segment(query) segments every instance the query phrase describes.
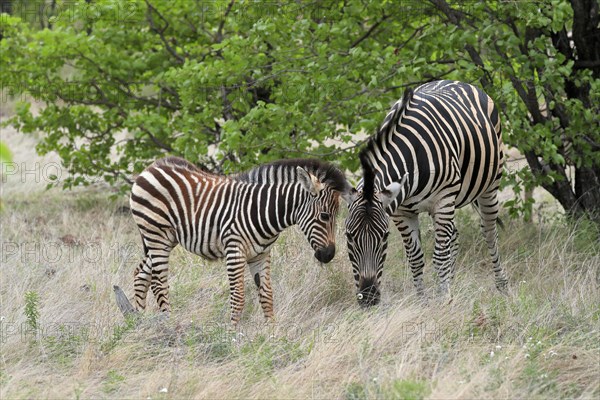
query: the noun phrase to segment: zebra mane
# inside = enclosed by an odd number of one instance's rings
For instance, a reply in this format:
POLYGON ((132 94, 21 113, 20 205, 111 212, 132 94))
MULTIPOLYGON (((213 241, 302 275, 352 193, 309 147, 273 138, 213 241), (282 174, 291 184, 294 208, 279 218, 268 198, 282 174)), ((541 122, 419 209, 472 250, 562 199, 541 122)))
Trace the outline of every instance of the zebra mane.
POLYGON ((290 183, 299 181, 296 168, 301 167, 319 179, 319 181, 329 186, 334 190, 341 192, 345 192, 349 190, 350 186, 345 177, 344 173, 334 165, 326 162, 315 159, 285 159, 261 165, 242 173, 232 176, 233 179, 255 183, 264 183, 275 182, 290 183))
POLYGON ((156 166, 167 166, 178 167, 194 172, 204 171, 192 163, 182 158, 174 156, 169 156, 155 161, 153 165, 156 166))
POLYGON ((407 105, 410 101, 413 95, 413 89, 407 89, 404 93, 401 101, 397 101, 392 107, 390 111, 386 116, 382 124, 375 135, 368 140, 366 147, 361 150, 359 157, 363 173, 363 197, 367 202, 367 211, 369 212, 375 196, 375 169, 373 162, 377 148, 381 148, 384 142, 388 139, 388 135, 397 124, 407 105))

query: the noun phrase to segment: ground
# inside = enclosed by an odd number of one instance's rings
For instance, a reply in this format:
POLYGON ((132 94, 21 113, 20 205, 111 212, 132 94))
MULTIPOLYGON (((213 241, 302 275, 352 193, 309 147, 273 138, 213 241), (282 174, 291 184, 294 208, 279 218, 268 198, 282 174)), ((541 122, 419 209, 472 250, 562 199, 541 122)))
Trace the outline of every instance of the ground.
POLYGON ((141 256, 140 239, 123 198, 109 199, 110 191, 100 184, 77 191, 44 190, 44 169, 58 160, 33 156, 33 140, 8 134, 18 168, 39 164, 39 175, 11 173, 3 184, 1 222, 2 247, 0 285, 1 314, 0 399, 25 398, 343 398, 598 398, 600 394, 600 251, 597 228, 585 221, 567 222, 562 216, 542 210, 531 224, 505 218, 505 229, 500 232, 500 254, 510 276, 508 295, 496 291, 487 252, 471 208, 459 212, 460 250, 451 304, 435 297, 435 277, 430 264, 433 245, 429 217, 423 217, 423 236, 427 253, 426 281, 429 299, 426 305, 416 298, 398 232, 392 232, 384 275, 382 305, 361 310, 355 299, 353 279, 342 232, 344 210, 338 221, 338 252, 331 264, 319 265, 299 231, 288 230, 275 245, 272 258, 276 324, 264 325, 252 278, 246 280, 246 306, 239 332, 232 332, 229 325, 228 286, 223 262, 208 262, 178 248, 171 257, 171 297, 173 311, 168 319, 159 318, 153 299, 142 319, 126 321, 117 308, 113 294, 115 283, 132 295, 132 273, 141 256))

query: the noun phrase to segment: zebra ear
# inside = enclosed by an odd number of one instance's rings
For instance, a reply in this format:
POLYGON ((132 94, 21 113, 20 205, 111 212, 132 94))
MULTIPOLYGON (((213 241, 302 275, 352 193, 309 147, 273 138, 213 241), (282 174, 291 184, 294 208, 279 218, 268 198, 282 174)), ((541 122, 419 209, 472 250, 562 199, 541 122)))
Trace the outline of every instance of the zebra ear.
POLYGON ((357 198, 358 196, 358 191, 354 188, 349 188, 349 189, 343 192, 342 192, 341 196, 344 201, 349 205, 353 203, 357 198))
POLYGON ((387 208, 396 198, 405 184, 407 179, 407 175, 404 175, 400 181, 401 182, 394 182, 390 183, 387 187, 378 194, 383 206, 383 208, 387 208))
POLYGON ((298 166, 297 171, 300 183, 302 184, 303 188, 313 195, 316 196, 321 189, 322 185, 319 181, 318 178, 308 172, 303 168, 298 166))

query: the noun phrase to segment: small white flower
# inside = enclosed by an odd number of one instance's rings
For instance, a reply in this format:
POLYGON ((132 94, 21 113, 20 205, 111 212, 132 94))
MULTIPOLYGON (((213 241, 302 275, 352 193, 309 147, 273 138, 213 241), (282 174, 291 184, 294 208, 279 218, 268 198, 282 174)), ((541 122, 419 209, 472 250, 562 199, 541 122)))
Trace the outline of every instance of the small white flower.
POLYGON ((490 358, 493 358, 495 354, 494 351, 491 351, 490 354, 490 358))
POLYGON ((4 321, 5 320, 5 316, 0 316, 0 322, 4 321))
POLYGON ((525 358, 529 358, 530 356, 527 352, 525 355, 525 358))
POLYGON ((495 348, 499 350, 500 349, 502 349, 502 346, 500 345, 496 345, 495 348))
POLYGON ((167 393, 168 391, 169 390, 165 387, 164 387, 158 391, 161 393, 167 393))
POLYGON ((372 381, 375 383, 377 383, 378 379, 379 378, 375 377, 371 379, 373 380, 372 381))
POLYGON ((550 350, 548 354, 550 357, 553 357, 557 355, 557 354, 555 351, 551 350, 550 350))

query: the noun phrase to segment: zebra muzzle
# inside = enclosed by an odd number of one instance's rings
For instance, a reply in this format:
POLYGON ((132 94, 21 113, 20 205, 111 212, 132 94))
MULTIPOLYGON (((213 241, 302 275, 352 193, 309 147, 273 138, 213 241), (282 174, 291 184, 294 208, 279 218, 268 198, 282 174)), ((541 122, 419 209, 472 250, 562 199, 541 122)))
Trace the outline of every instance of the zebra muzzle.
POLYGON ((380 302, 380 291, 374 286, 370 286, 365 289, 360 291, 356 296, 358 302, 360 306, 365 307, 376 305, 380 302))
POLYGON ((335 244, 331 244, 325 247, 321 248, 320 248, 315 251, 314 255, 316 259, 323 263, 327 263, 331 261, 333 258, 335 254, 335 244))

